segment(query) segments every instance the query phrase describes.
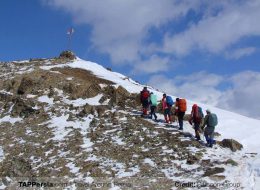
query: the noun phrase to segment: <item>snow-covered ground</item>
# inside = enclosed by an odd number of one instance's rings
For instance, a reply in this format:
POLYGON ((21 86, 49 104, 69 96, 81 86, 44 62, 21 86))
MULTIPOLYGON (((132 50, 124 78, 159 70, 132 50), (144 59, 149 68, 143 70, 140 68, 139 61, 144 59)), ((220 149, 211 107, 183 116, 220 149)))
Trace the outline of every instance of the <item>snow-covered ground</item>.
MULTIPOLYGON (((221 133, 223 138, 232 138, 237 140, 244 145, 245 151, 249 152, 253 152, 260 153, 260 139, 259 141, 260 133, 260 120, 253 119, 248 117, 224 110, 211 106, 200 103, 187 100, 188 106, 188 114, 191 110, 191 106, 195 103, 202 107, 204 111, 209 108, 212 112, 216 113, 219 119, 219 123, 215 130, 221 133)), ((66 64, 43 66, 40 68, 47 70, 56 67, 64 67, 79 68, 91 71, 97 76, 104 79, 109 80, 117 84, 122 86, 130 92, 133 93, 139 93, 143 89, 144 85, 139 84, 128 77, 116 72, 109 71, 105 68, 98 64, 93 62, 87 61, 77 58, 77 60, 73 62, 66 64)), ((151 87, 148 87, 149 90, 154 92, 158 97, 159 100, 162 96, 163 92, 158 91, 151 87)), ((89 104, 90 100, 77 100, 72 103, 77 104, 77 101, 82 101, 89 104)), ((176 97, 173 94, 172 96, 175 100, 176 97)), ((90 101, 93 102, 93 100, 90 101)))
MULTIPOLYGON (((200 103, 187 100, 188 106, 188 113, 190 112, 193 104, 196 103, 203 108, 203 110, 209 109, 218 116, 219 122, 218 126, 216 127, 216 131, 222 135, 222 138, 231 138, 237 140, 243 144, 244 148, 242 152, 243 154, 250 153, 258 153, 255 157, 251 159, 249 163, 247 163, 247 167, 249 171, 249 176, 253 178, 253 183, 258 184, 260 183, 260 170, 259 172, 260 164, 260 121, 255 119, 250 118, 234 113, 211 106, 200 103)), ((79 68, 91 71, 99 77, 104 79, 109 80, 117 84, 122 86, 130 92, 133 93, 139 93, 143 89, 144 85, 139 84, 128 77, 116 72, 109 71, 100 65, 96 63, 82 60, 78 58, 73 62, 66 64, 43 66, 40 68, 48 70, 54 67, 64 67, 79 68)), ((151 87, 148 87, 149 90, 154 92, 158 97, 159 100, 162 96, 163 92, 158 91, 151 87)), ((185 125, 184 129, 187 131, 193 131, 190 125, 185 125)), ((176 97, 172 95, 175 100, 176 97)))
POLYGON ((2 147, 0 147, 0 163, 4 158, 4 153, 2 147))
MULTIPOLYGON (((245 155, 246 157, 250 153, 257 153, 257 155, 248 159, 248 162, 241 161, 237 176, 229 176, 228 169, 225 171, 225 175, 234 180, 251 182, 248 184, 243 184, 250 189, 255 189, 260 186, 260 121, 208 105, 203 104, 196 102, 199 106, 201 106, 204 111, 209 108, 213 112, 217 114, 219 121, 216 131, 220 133, 222 138, 231 138, 237 140, 244 145, 244 149, 240 152, 233 155, 238 158, 245 155)), ((127 90, 132 93, 138 93, 142 90, 144 86, 123 75, 122 74, 110 71, 98 64, 77 58, 76 61, 65 64, 50 64, 46 63, 39 68, 46 70, 56 67, 64 67, 79 68, 91 71, 98 77, 114 82, 117 86, 121 85, 127 90)), ((57 117, 52 117, 48 123, 50 128, 52 128, 54 135, 53 140, 61 140, 70 133, 71 129, 70 126, 77 129, 80 129, 81 135, 84 136, 84 147, 86 151, 90 151, 92 144, 86 134, 86 132, 93 118, 92 116, 81 121, 68 121, 69 115, 64 114, 57 117)), ((99 101, 102 95, 97 95, 95 98, 70 100, 65 97, 60 101, 62 101, 67 104, 72 104, 75 106, 82 106, 87 103, 91 105, 100 105, 99 101)), ((118 178, 119 177, 131 176, 139 172, 139 168, 134 167, 130 169, 132 170, 125 173, 125 167, 120 163, 108 162, 107 160, 103 163, 104 167, 107 165, 114 165, 120 170, 118 178)), ((230 153, 224 151, 220 148, 209 150, 212 155, 217 157, 220 155, 228 158, 230 153)), ((53 98, 49 98, 46 94, 42 96, 38 97, 38 101, 47 104, 51 107, 54 103, 53 98)), ((0 123, 8 121, 13 124, 22 120, 21 118, 12 118, 8 115, 0 119, 0 123)), ((67 166, 73 173, 77 173, 78 170, 73 161, 67 164, 67 166)), ((161 99, 163 92, 158 91, 151 87, 148 87, 149 90, 154 92, 158 97, 158 100, 161 99)), ((193 134, 195 132, 188 123, 185 123, 184 130, 193 134)), ((156 163, 154 163, 152 159, 146 158, 143 163, 156 167, 156 163)), ((124 145, 124 142, 118 137, 113 137, 112 140, 119 145, 124 145)), ((188 100, 188 112, 190 112, 192 106, 195 102, 189 100, 188 100)), ((0 146, 0 163, 2 159, 3 161, 4 153, 0 146)), ((165 168, 164 172, 166 176, 170 176, 171 171, 165 168)), ((165 147, 164 153, 171 153, 172 150, 170 150, 165 147)), ((175 161, 178 166, 180 164, 184 167, 188 166, 183 163, 177 163, 179 161, 175 161)), ((157 128, 164 128, 163 124, 159 124, 157 128)), ((28 95, 28 98, 33 98, 35 95, 28 95)), ((88 159, 99 159, 94 156, 88 159)), ((170 130, 174 133, 174 129, 165 129, 170 130)), ((162 114, 158 118, 163 119, 162 114)), ((73 80, 73 78, 69 78, 66 80, 73 80)), ((120 120, 124 121, 125 117, 120 120)), ((62 91, 58 94, 62 95, 62 91)), ((175 99, 177 97, 171 96, 175 99)))

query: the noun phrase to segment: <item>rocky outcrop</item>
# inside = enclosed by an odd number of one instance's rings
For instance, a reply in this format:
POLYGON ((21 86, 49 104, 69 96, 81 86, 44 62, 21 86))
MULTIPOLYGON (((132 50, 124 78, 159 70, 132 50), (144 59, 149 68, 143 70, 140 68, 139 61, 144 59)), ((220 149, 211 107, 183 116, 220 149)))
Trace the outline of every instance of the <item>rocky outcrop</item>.
POLYGON ((117 88, 116 88, 113 86, 109 85, 103 89, 103 94, 104 92, 105 96, 103 99, 102 97, 102 101, 105 101, 105 99, 110 99, 108 103, 109 106, 111 107, 116 106, 116 105, 121 107, 124 108, 128 100, 129 101, 133 101, 133 99, 131 95, 126 89, 121 86, 120 86, 117 88))
POLYGON ((75 54, 71 51, 63 51, 63 53, 62 51, 59 57, 59 58, 72 60, 76 59, 76 58, 75 54))
POLYGON ((18 97, 13 99, 14 105, 12 108, 11 112, 11 116, 14 117, 27 117, 31 115, 31 114, 38 113, 38 111, 32 108, 34 106, 32 102, 26 102, 20 98, 18 97))
POLYGON ((96 110, 95 106, 92 106, 88 104, 86 104, 83 108, 79 113, 80 114, 77 114, 78 117, 82 117, 86 116, 90 114, 94 115, 96 110))
POLYGON ((237 141, 233 139, 226 139, 222 140, 219 144, 221 144, 219 145, 225 148, 229 148, 230 149, 234 152, 238 150, 241 150, 243 147, 244 146, 237 141))
POLYGON ((204 177, 210 176, 213 175, 220 173, 222 173, 226 170, 224 168, 216 167, 212 168, 208 168, 205 172, 203 176, 204 177))
POLYGON ((21 81, 19 88, 18 86, 17 94, 18 94, 22 95, 31 91, 34 85, 34 82, 31 78, 27 77, 23 77, 21 81))

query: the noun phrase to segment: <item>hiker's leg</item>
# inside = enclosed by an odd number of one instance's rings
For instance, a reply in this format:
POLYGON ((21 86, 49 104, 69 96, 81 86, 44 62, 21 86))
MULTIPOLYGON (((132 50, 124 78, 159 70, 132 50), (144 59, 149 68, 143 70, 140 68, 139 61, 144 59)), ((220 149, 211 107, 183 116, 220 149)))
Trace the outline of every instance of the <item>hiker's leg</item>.
POLYGON ((209 136, 209 143, 210 147, 212 147, 214 143, 214 129, 212 126, 209 136))
POLYGON ((179 126, 180 126, 179 129, 182 130, 183 130, 183 118, 184 114, 185 113, 181 112, 178 114, 179 126))
POLYGON ((204 131, 204 134, 207 144, 209 144, 209 140, 207 126, 204 131))
POLYGON ((168 123, 167 113, 167 109, 164 109, 164 114, 165 122, 168 123))
POLYGON ((156 110, 156 106, 154 106, 154 115, 156 121, 157 119, 156 110))
POLYGON ((199 128, 199 124, 195 123, 194 126, 195 124, 195 136, 197 140, 200 140, 199 128))
POLYGON ((151 106, 150 114, 151 120, 154 113, 154 106, 151 106))

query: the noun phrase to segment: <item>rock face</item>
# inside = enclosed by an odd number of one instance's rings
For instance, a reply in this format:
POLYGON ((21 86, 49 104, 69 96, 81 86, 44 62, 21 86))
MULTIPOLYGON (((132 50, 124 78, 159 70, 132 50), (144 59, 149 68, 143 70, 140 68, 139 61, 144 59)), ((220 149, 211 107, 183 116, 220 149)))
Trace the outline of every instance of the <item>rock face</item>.
POLYGON ((60 58, 68 59, 72 60, 76 59, 76 58, 75 54, 71 51, 65 51, 61 52, 61 53, 59 57, 60 58))
POLYGON ((233 139, 226 139, 222 140, 219 144, 221 144, 219 145, 225 148, 229 148, 230 149, 234 152, 238 150, 241 150, 243 147, 244 146, 235 140, 233 139))
POLYGON ((18 94, 22 95, 31 90, 34 85, 34 81, 32 79, 28 77, 23 77, 25 78, 22 78, 20 85, 18 88, 17 93, 18 94))
POLYGON ((207 169, 203 176, 205 176, 203 177, 209 176, 220 173, 222 173, 226 170, 224 168, 216 167, 215 168, 211 168, 207 169))

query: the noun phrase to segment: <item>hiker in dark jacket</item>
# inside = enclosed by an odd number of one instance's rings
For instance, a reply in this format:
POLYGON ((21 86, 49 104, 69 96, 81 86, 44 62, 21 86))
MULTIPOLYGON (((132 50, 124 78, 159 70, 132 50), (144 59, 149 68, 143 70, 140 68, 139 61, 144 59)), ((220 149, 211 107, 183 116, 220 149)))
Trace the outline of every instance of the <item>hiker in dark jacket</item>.
POLYGON ((140 94, 140 100, 142 104, 142 110, 143 108, 142 112, 143 110, 142 116, 148 115, 147 114, 147 113, 149 105, 149 99, 150 93, 147 89, 147 87, 144 87, 140 94))
POLYGON ((184 99, 176 98, 176 102, 175 104, 176 110, 175 114, 177 115, 179 124, 179 130, 183 130, 183 120, 185 113, 185 112, 187 108, 186 104, 186 100, 184 99))
POLYGON ((157 96, 152 92, 151 91, 149 100, 150 108, 150 116, 151 120, 153 115, 155 119, 156 122, 157 120, 156 110, 157 106, 157 96))
POLYGON ((202 121, 203 117, 203 114, 201 108, 196 104, 195 103, 192 107, 191 116, 189 120, 189 122, 191 125, 194 124, 195 136, 195 137, 198 141, 201 140, 199 130, 200 132, 200 125, 202 121))
POLYGON ((212 147, 213 147, 214 141, 215 143, 214 139, 214 135, 215 127, 217 125, 217 121, 213 122, 210 120, 212 120, 211 117, 215 115, 216 118, 216 115, 212 113, 211 112, 208 108, 206 111, 207 115, 205 116, 203 125, 202 126, 202 130, 204 130, 204 134, 205 138, 207 142, 207 146, 212 147), (205 125, 207 127, 204 129, 205 125))

